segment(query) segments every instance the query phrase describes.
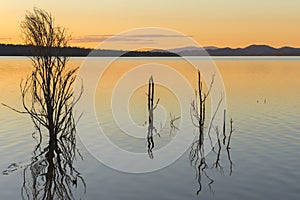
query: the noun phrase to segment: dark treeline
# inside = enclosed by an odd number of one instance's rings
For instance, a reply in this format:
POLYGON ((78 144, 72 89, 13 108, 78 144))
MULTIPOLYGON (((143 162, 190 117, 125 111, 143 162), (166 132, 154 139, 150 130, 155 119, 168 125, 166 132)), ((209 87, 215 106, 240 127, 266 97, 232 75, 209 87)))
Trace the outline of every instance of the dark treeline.
POLYGON ((34 45, 22 45, 4 44, 0 44, 0 56, 42 56, 45 54, 52 56, 80 57, 92 56, 97 57, 118 57, 122 56, 129 57, 161 57, 159 56, 168 57, 173 57, 178 55, 173 53, 167 52, 161 52, 139 51, 131 51, 129 52, 121 50, 101 50, 103 49, 95 50, 88 48, 71 47, 55 48, 51 47, 51 48, 32 46, 34 45))

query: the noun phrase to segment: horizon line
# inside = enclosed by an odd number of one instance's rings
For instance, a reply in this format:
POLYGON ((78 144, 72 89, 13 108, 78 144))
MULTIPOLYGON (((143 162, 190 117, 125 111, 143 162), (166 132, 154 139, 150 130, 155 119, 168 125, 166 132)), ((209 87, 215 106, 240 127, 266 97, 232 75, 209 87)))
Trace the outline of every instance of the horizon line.
MULTIPOLYGON (((254 43, 252 44, 246 45, 243 47, 233 47, 227 46, 221 47, 213 45, 197 46, 181 46, 171 49, 183 48, 190 47, 207 48, 226 49, 224 48, 237 49, 243 49, 247 48, 251 46, 265 46, 270 47, 275 49, 288 48, 296 48, 294 49, 300 48, 300 47, 286 45, 278 47, 275 47, 271 45, 267 44, 262 44, 254 43)), ((65 48, 74 48, 98 50, 114 50, 125 51, 129 51, 125 49, 99 49, 95 47, 94 48, 90 47, 82 46, 76 46, 71 43, 65 48)), ((29 44, 19 43, 0 43, 0 45, 12 45, 19 46, 17 45, 24 46, 30 46, 29 44)), ((147 48, 147 49, 151 50, 155 50, 156 49, 147 48)), ((146 47, 144 48, 146 49, 146 47)))

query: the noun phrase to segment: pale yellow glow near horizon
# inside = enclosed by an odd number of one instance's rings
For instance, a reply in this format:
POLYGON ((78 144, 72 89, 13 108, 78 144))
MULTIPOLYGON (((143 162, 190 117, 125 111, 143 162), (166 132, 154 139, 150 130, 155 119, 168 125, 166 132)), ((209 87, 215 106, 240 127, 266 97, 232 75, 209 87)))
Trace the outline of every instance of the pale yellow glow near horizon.
POLYGON ((31 11, 35 6, 46 10, 52 13, 56 20, 57 24, 67 27, 69 31, 74 39, 71 43, 72 46, 90 47, 94 47, 98 44, 91 41, 85 41, 79 40, 92 35, 112 35, 132 29, 143 27, 163 27, 173 29, 190 36, 204 46, 233 47, 243 47, 253 44, 267 44, 275 47, 288 46, 300 47, 300 39, 299 41, 300 29, 299 25, 300 19, 299 11, 300 5, 300 0, 288 0, 282 1, 276 0, 268 1, 254 0, 250 1, 242 0, 164 0, 154 0, 150 1, 142 0, 86 0, 88 1, 70 0, 61 1, 55 0, 50 1, 34 0, 29 1, 15 0, 8 1, 4 0, 0 0, 0 11, 1 15, 0 26, 0 43, 22 43, 20 26, 19 25, 23 19, 26 11, 31 11))

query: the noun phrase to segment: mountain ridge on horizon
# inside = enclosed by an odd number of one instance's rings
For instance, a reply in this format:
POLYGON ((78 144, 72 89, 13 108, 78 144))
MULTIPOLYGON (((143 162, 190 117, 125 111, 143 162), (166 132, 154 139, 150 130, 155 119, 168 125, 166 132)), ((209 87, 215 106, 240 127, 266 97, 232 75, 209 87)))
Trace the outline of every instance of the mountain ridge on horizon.
POLYGON ((239 47, 238 48, 224 47, 221 48, 213 46, 203 47, 190 46, 186 47, 182 47, 169 50, 170 51, 178 54, 181 56, 193 56, 209 54, 211 56, 300 56, 300 48, 285 46, 278 48, 273 47, 268 45, 260 44, 253 44, 243 48, 239 47))

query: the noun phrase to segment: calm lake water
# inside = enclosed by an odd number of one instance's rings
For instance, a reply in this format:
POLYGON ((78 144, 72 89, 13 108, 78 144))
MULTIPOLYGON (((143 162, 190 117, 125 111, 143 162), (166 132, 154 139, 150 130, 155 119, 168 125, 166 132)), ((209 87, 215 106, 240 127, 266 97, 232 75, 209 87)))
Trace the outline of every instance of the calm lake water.
MULTIPOLYGON (((253 57, 249 58, 241 57, 215 57, 214 61, 219 70, 223 80, 226 91, 227 105, 227 134, 229 130, 229 119, 233 117, 233 132, 229 152, 223 147, 219 153, 211 151, 206 158, 207 168, 199 172, 198 165, 192 165, 189 158, 190 148, 177 160, 169 166, 154 172, 138 174, 124 173, 107 167, 92 156, 78 137, 77 142, 77 147, 83 158, 78 157, 72 164, 84 180, 86 186, 79 180, 69 188, 76 199, 208 199, 299 199, 300 193, 300 159, 300 57, 289 58, 285 57, 253 57), (214 167, 219 154, 219 167, 214 167)), ((28 116, 16 113, 1 105, 0 110, 0 171, 0 199, 20 199, 24 184, 30 189, 36 179, 24 178, 24 171, 30 174, 36 171, 29 167, 36 142, 33 138, 34 128, 31 120, 28 116)), ((146 64, 149 60, 141 58, 123 58, 119 61, 111 65, 116 65, 106 70, 96 89, 95 102, 95 107, 97 119, 110 140, 120 147, 128 151, 145 153, 145 159, 150 159, 147 154, 147 141, 142 138, 134 138, 121 134, 114 121, 112 112, 110 108, 112 91, 119 78, 135 66, 146 64)), ((21 80, 31 73, 31 65, 29 59, 21 57, 1 57, 0 62, 0 103, 5 103, 17 109, 22 109, 19 85, 21 80)), ((160 130, 160 137, 154 135, 155 149, 159 149, 170 142, 175 137, 170 128, 164 125, 164 121, 170 121, 169 112, 174 116, 180 116, 181 112, 176 94, 172 93, 168 88, 158 85, 155 94, 155 98, 160 98, 155 124, 160 130)), ((147 127, 147 85, 140 85, 128 100, 130 114, 133 121, 141 127, 147 127)), ((150 61, 171 66, 182 73, 194 89, 197 87, 197 74, 195 70, 176 58, 159 58, 150 61)), ((79 58, 70 59, 70 66, 80 66, 83 60, 79 58)), ((88 135, 91 123, 84 118, 79 123, 83 124, 88 135)), ((126 96, 126 90, 120 93, 119 97, 126 96)), ((43 190, 44 185, 38 185, 39 190, 43 190)), ((85 91, 88 91, 88 86, 84 85, 85 91)), ((200 61, 204 58, 192 58, 200 61)), ((42 173, 37 179, 43 179, 42 173)), ((154 153, 154 160, 159 156, 154 153)), ((181 123, 179 118, 175 125, 181 123)))

